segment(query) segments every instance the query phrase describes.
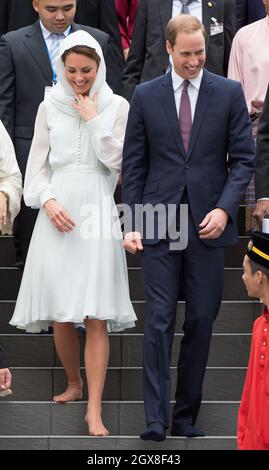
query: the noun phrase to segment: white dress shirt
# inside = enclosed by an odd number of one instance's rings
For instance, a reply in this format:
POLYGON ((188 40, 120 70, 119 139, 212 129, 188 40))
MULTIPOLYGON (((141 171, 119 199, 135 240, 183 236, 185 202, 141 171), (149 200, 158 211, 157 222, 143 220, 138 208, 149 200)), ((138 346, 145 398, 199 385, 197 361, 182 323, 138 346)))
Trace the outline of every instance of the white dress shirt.
MULTIPOLYGON (((199 74, 196 78, 189 80, 190 82, 188 89, 188 93, 190 100, 191 108, 192 122, 194 118, 196 105, 199 93, 201 82, 203 75, 203 70, 201 70, 199 74)), ((171 72, 172 78, 172 84, 174 92, 175 101, 177 113, 179 118, 179 111, 180 103, 183 87, 183 83, 184 79, 177 74, 173 67, 171 72)))
MULTIPOLYGON (((47 30, 41 21, 40 20, 40 25, 43 37, 46 43, 48 51, 51 50, 52 44, 51 32, 47 30)), ((62 34, 64 35, 59 37, 60 44, 61 46, 62 41, 67 37, 70 31, 71 27, 71 24, 62 34)))
MULTIPOLYGON (((190 14, 196 17, 202 22, 202 0, 193 0, 188 6, 188 7, 190 14)), ((182 9, 182 4, 180 0, 173 0, 172 17, 173 17, 181 13, 182 9)))

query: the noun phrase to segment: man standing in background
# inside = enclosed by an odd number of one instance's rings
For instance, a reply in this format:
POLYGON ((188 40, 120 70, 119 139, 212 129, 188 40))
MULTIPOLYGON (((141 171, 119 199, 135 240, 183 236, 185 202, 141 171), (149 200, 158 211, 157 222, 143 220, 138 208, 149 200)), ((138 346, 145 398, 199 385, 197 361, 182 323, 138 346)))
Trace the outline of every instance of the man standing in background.
POLYGON ((140 83, 152 79, 167 72, 170 68, 169 57, 165 47, 165 34, 166 26, 170 18, 182 13, 189 13, 199 19, 204 25, 206 32, 206 51, 207 57, 205 66, 210 71, 219 75, 227 76, 229 58, 232 41, 235 33, 235 9, 234 0, 216 0, 212 1, 204 0, 141 0, 138 5, 132 41, 127 61, 123 75, 123 95, 130 101, 135 86, 140 83))

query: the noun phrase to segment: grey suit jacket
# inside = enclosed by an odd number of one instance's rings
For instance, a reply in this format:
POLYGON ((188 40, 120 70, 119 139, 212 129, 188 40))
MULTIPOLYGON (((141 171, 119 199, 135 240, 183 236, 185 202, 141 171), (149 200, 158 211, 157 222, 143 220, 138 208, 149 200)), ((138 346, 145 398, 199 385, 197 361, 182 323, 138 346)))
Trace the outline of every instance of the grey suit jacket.
MULTIPOLYGON (((154 78, 166 72, 168 66, 169 58, 165 48, 166 36, 166 26, 172 15, 172 10, 173 0, 140 0, 137 11, 132 43, 123 76, 123 94, 127 99, 131 98, 134 88, 137 84, 154 78)), ((228 64, 232 40, 235 33, 235 11, 234 0, 216 0, 209 2, 206 0, 202 0, 202 9, 203 23, 207 32, 206 45, 207 56, 206 67, 208 70, 219 75, 227 76, 228 64), (213 36, 210 35, 210 25, 213 25, 212 17, 216 18, 219 23, 223 23, 224 27, 224 32, 213 36)))
MULTIPOLYGON (((13 141, 19 166, 22 173, 24 175, 28 156, 34 131, 34 126, 36 115, 39 105, 44 97, 44 91, 46 86, 51 86, 52 82, 52 71, 45 42, 41 30, 39 20, 32 25, 9 33, 0 37, 0 118, 7 129, 13 141)), ((90 33, 100 44, 104 52, 105 60, 106 58, 106 49, 109 36, 105 33, 93 28, 72 23, 72 32, 81 29, 90 33)))

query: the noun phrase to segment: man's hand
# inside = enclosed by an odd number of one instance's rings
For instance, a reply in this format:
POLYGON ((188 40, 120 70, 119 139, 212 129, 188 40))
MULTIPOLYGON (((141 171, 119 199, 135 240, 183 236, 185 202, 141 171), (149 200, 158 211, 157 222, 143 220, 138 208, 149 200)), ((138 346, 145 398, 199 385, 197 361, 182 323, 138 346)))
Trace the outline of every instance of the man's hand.
POLYGON ((0 390, 4 390, 9 389, 11 385, 11 381, 12 377, 10 370, 7 368, 1 368, 0 371, 0 390))
POLYGON ((91 120, 97 116, 98 104, 98 92, 95 92, 91 100, 88 96, 84 96, 80 94, 75 97, 75 101, 73 104, 74 109, 76 109, 80 115, 80 117, 86 121, 87 122, 91 120))
POLYGON ((258 223, 261 228, 262 225, 262 219, 267 215, 269 215, 269 200, 258 200, 255 207, 254 216, 258 223))
POLYGON ((216 208, 207 214, 203 221, 198 225, 201 229, 199 232, 199 237, 202 239, 216 239, 220 237, 224 230, 226 226, 229 217, 225 210, 220 208, 216 208))
POLYGON ((0 232, 2 228, 6 223, 7 221, 7 198, 5 194, 0 191, 0 232))
POLYGON ((123 248, 127 251, 132 254, 134 254, 138 251, 142 251, 143 249, 143 247, 141 239, 141 234, 138 232, 130 232, 125 235, 123 244, 123 248))
POLYGON ((75 223, 70 216, 66 210, 54 199, 50 199, 43 206, 49 218, 56 229, 61 232, 65 232, 70 233, 68 232, 72 231, 76 224, 75 223))

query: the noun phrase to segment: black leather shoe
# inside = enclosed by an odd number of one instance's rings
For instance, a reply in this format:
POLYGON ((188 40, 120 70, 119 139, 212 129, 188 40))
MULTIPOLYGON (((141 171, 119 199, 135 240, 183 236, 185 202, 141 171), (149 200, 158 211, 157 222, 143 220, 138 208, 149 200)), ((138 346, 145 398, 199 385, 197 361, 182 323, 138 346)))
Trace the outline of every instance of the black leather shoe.
POLYGON ((158 422, 154 422, 149 424, 146 431, 140 434, 140 437, 142 440, 163 441, 166 439, 166 430, 165 426, 161 423, 158 422))
POLYGON ((201 431, 194 426, 188 423, 180 423, 182 424, 173 425, 171 431, 171 435, 174 436, 197 437, 201 437, 205 436, 205 432, 201 431))

